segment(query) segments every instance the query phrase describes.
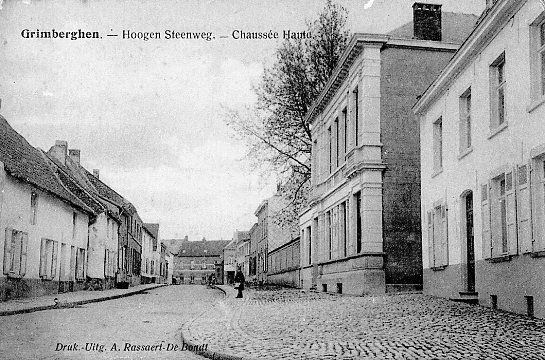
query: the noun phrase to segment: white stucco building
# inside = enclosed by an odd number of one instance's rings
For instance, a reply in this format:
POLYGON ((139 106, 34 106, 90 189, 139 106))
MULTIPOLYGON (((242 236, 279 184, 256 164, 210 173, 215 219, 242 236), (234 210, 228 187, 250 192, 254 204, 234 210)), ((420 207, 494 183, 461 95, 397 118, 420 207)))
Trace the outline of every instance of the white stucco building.
POLYGON ((420 99, 413 110, 420 116, 422 197, 422 236, 424 279, 424 291, 429 294, 460 300, 477 302, 483 305, 538 317, 545 318, 545 179, 545 4, 539 0, 490 0, 476 28, 442 73, 420 99))

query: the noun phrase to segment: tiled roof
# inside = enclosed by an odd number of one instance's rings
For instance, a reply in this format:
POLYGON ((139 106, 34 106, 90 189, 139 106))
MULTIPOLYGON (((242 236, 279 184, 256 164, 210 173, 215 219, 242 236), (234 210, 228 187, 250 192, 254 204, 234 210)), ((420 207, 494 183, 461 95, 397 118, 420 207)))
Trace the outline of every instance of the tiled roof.
POLYGON ((158 239, 159 228, 159 224, 157 223, 143 223, 144 227, 150 232, 155 239, 158 239))
MULTIPOLYGON (((469 35, 477 23, 478 17, 472 14, 455 13, 451 12, 442 12, 442 41, 450 43, 461 44, 469 35)), ((414 22, 410 22, 389 32, 388 34, 397 37, 412 39, 414 38, 414 22)))
POLYGON ((5 170, 11 175, 21 180, 32 184, 42 190, 50 193, 88 213, 93 213, 93 210, 66 189, 61 183, 48 163, 44 154, 39 150, 33 147, 19 134, 11 127, 5 118, 0 115, 0 159, 4 164, 5 170))
POLYGON ((99 194, 101 196, 111 201, 121 207, 127 210, 130 214, 134 214, 136 211, 136 209, 132 203, 131 203, 122 196, 108 186, 89 172, 86 169, 82 168, 87 178, 92 184, 95 188, 99 194))
POLYGON ((96 215, 106 211, 106 209, 97 198, 93 197, 92 193, 79 182, 74 177, 70 170, 57 159, 53 156, 44 152, 44 156, 49 160, 53 170, 57 176, 68 190, 93 210, 96 215))
POLYGON ((182 257, 188 257, 211 256, 221 256, 223 250, 230 242, 230 240, 217 240, 213 241, 206 240, 202 241, 188 241, 182 243, 178 252, 177 256, 182 257))

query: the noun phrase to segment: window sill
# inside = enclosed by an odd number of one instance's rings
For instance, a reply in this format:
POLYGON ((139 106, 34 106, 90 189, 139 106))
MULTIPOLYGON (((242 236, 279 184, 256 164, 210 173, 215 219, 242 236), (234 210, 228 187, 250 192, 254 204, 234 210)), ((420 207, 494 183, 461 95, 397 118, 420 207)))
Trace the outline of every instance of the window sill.
POLYGON ((502 256, 498 256, 491 258, 487 259, 488 262, 493 263, 507 262, 511 261, 512 255, 500 255, 502 256))
POLYGON ((442 266, 431 267, 430 269, 433 271, 441 271, 445 270, 448 266, 449 265, 440 265, 442 266))
POLYGON ((545 104, 545 96, 543 96, 539 98, 532 101, 530 105, 527 108, 527 112, 530 113, 531 113, 544 104, 545 104))
POLYGON ((473 147, 469 147, 462 151, 460 153, 458 156, 458 160, 460 160, 467 156, 468 155, 473 152, 473 147))
POLYGON ((435 169, 432 174, 431 177, 434 178, 441 174, 443 172, 443 168, 438 168, 440 169, 435 169))
POLYGON ((23 278, 23 275, 12 273, 10 273, 6 275, 9 278, 18 279, 23 278))
POLYGON ((500 133, 508 127, 508 123, 506 120, 506 122, 491 130, 488 136, 489 141, 491 139, 500 133))

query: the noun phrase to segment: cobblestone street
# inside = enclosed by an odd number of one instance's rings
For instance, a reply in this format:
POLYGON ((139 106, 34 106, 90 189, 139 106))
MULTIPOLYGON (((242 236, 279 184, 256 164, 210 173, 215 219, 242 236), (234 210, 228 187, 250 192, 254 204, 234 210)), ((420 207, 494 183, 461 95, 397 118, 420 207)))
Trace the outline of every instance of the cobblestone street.
POLYGON ((183 330, 185 338, 196 343, 208 343, 210 350, 246 358, 263 359, 506 359, 545 359, 545 322, 521 316, 418 294, 365 297, 354 297, 330 295, 321 293, 306 293, 296 290, 286 290, 275 293, 268 291, 246 291, 244 299, 235 299, 233 288, 223 287, 229 295, 209 311, 187 323, 183 330))

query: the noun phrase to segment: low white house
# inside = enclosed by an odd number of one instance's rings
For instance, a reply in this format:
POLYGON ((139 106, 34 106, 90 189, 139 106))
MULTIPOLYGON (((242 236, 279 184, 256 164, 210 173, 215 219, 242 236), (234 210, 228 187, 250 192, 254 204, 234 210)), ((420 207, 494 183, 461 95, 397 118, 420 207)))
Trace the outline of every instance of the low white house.
POLYGON ((414 109, 420 117, 422 198, 422 236, 424 279, 424 291, 429 294, 460 300, 477 302, 483 305, 538 317, 545 318, 545 187, 545 3, 540 0, 499 0, 489 2, 475 29, 441 74, 419 100, 414 109))
POLYGON ((2 276, 0 278, 0 299, 5 300, 21 297, 42 295, 84 288, 87 269, 87 246, 89 217, 94 216, 94 212, 64 187, 54 173, 46 160, 45 154, 32 146, 8 124, 6 120, 0 116, 0 243, 2 276))

